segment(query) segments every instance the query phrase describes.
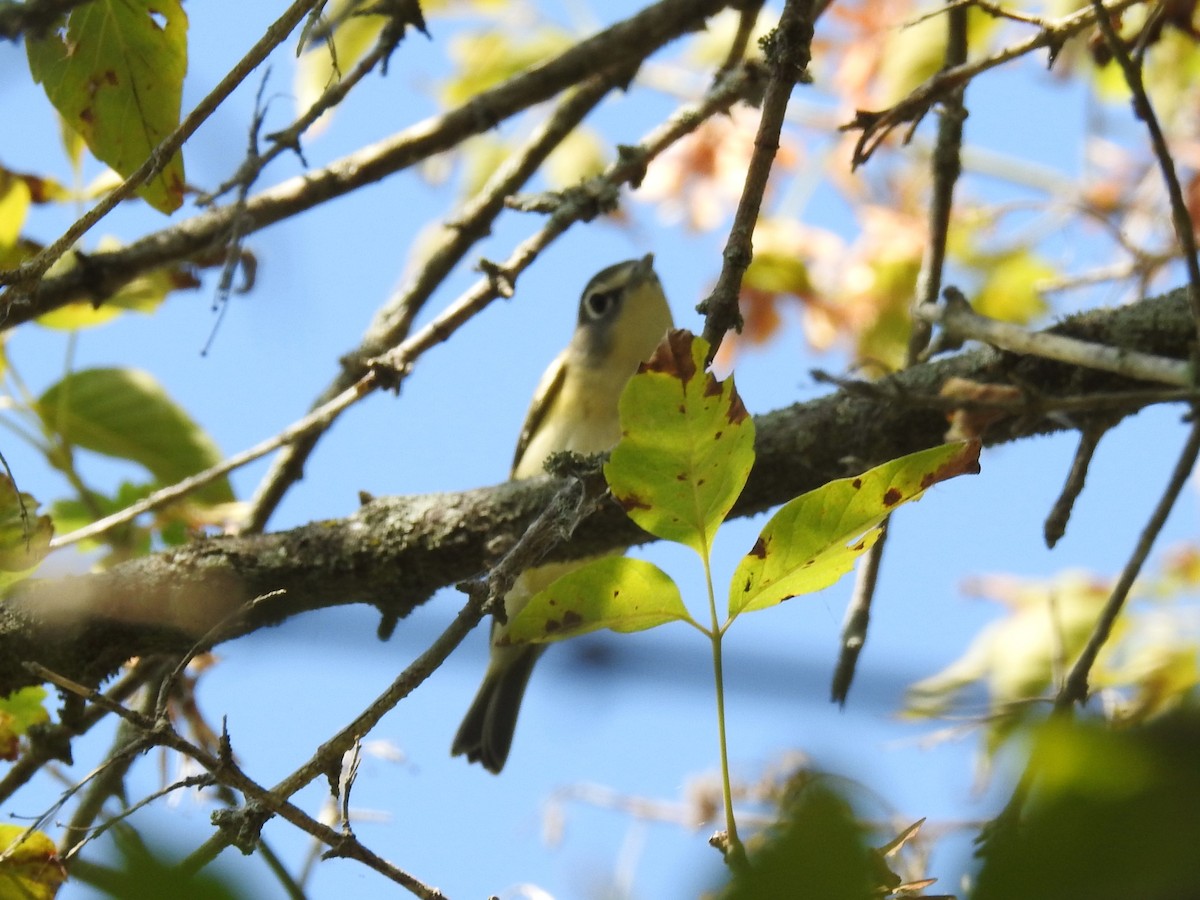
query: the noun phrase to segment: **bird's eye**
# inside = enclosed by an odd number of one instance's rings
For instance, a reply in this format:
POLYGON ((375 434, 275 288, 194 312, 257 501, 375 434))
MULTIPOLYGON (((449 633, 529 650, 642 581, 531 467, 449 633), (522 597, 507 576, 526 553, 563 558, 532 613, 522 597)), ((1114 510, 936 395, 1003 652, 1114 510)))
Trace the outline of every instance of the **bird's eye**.
POLYGON ((606 316, 614 309, 618 302, 620 295, 620 290, 613 290, 596 292, 588 295, 583 299, 583 310, 589 319, 597 320, 606 316))

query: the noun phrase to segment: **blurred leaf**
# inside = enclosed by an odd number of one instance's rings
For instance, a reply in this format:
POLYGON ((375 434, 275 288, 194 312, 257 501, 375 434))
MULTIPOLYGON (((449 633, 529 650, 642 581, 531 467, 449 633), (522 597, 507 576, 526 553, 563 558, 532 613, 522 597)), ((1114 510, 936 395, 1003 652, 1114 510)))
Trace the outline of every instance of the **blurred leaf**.
MULTIPOLYGON (((151 374, 133 369, 101 368, 74 372, 47 390, 36 402, 34 407, 48 429, 60 435, 68 444, 142 464, 163 484, 171 484, 218 463, 222 456, 209 437, 165 392, 151 374)), ((196 492, 193 498, 206 503, 230 502, 234 495, 227 479, 222 479, 196 492)))
POLYGON ((0 758, 11 761, 18 757, 19 738, 27 732, 30 726, 49 721, 49 716, 43 704, 48 692, 40 686, 31 686, 16 691, 6 697, 0 698, 0 758))
POLYGON ((50 900, 57 894, 59 887, 67 880, 66 871, 58 857, 53 841, 41 831, 35 831, 22 838, 26 831, 24 827, 14 825, 0 824, 0 896, 6 900, 50 900))
POLYGON ((1026 247, 1013 251, 977 258, 972 262, 985 272, 984 282, 974 296, 972 305, 978 313, 989 317, 1019 324, 1027 324, 1045 313, 1048 307, 1040 291, 1040 286, 1057 275, 1056 270, 1026 247))
POLYGON ((790 254, 772 253, 768 251, 760 252, 757 247, 753 260, 746 271, 743 286, 756 289, 766 293, 777 293, 790 294, 802 298, 814 293, 806 260, 790 254))
POLYGON ((460 105, 509 78, 527 70, 565 50, 571 44, 571 36, 560 29, 544 26, 523 29, 519 38, 495 29, 469 34, 457 34, 451 40, 449 53, 458 75, 446 81, 441 90, 441 97, 444 104, 452 107, 460 105))
POLYGON ((608 163, 603 140, 594 130, 585 126, 578 126, 549 154, 544 167, 546 178, 552 188, 563 189, 577 185, 586 179, 599 175, 608 163))
POLYGON ((703 367, 709 344, 687 332, 675 329, 667 337, 624 390, 620 402, 622 438, 603 469, 613 495, 637 524, 653 535, 690 546, 706 559, 720 524, 740 494, 754 461, 754 427, 730 378, 720 383, 703 367))
MULTIPOLYGON (((881 62, 876 80, 878 88, 875 101, 879 108, 894 105, 938 72, 944 64, 947 41, 947 18, 943 15, 935 15, 914 23, 891 28, 884 45, 877 50, 881 62)), ((992 35, 998 32, 998 18, 974 9, 968 9, 968 44, 974 54, 984 53, 992 35)), ((917 12, 914 7, 911 12, 915 18, 917 12)))
POLYGON ((16 246, 24 226, 30 203, 30 191, 25 182, 4 170, 0 170, 0 253, 6 253, 16 246))
MULTIPOLYGON (((1055 681, 1055 674, 1077 656, 1093 627, 1100 609, 1110 592, 1108 583, 1079 572, 1068 572, 1047 581, 1025 581, 1009 578, 992 578, 976 581, 976 590, 1004 603, 1010 609, 1007 617, 990 624, 979 632, 963 655, 940 672, 911 686, 905 706, 909 714, 925 716, 943 713, 967 687, 982 681, 988 688, 990 713, 995 715, 1020 703, 1039 697, 1055 681)), ((1118 636, 1125 624, 1118 622, 1118 636)))
POLYGON ((760 847, 750 849, 750 864, 747 870, 736 875, 726 891, 719 895, 727 900, 767 900, 771 898, 811 898, 823 900, 871 900, 880 896, 875 889, 879 874, 877 858, 867 845, 865 832, 847 801, 826 785, 824 779, 810 779, 797 795, 782 824, 770 829, 760 847))
POLYGON ((644 630, 672 621, 690 620, 676 583, 658 567, 644 560, 621 557, 607 557, 590 563, 559 578, 551 585, 534 596, 510 622, 501 643, 543 642, 557 640, 605 628, 624 633, 644 630))
POLYGON ((37 515, 38 502, 31 495, 23 493, 19 495, 11 479, 4 473, 0 478, 0 593, 30 575, 39 565, 49 551, 49 542, 54 532, 51 520, 47 515, 37 515))
POLYGON ((87 873, 89 883, 100 895, 122 900, 235 900, 262 897, 261 892, 251 892, 250 888, 240 886, 228 872, 221 872, 218 866, 209 866, 197 874, 174 860, 165 848, 146 843, 154 834, 149 831, 137 833, 131 829, 114 829, 111 834, 119 852, 115 867, 90 867, 87 873))
POLYGON ((57 118, 58 128, 61 142, 65 153, 77 178, 81 176, 82 168, 83 153, 87 146, 81 134, 68 124, 61 114, 57 118))
POLYGON ((729 616, 772 606, 798 594, 815 592, 835 582, 851 568, 856 558, 876 541, 878 524, 899 505, 919 498, 929 486, 961 474, 978 472, 978 443, 956 443, 917 452, 883 464, 855 477, 833 481, 788 502, 768 521, 750 553, 746 555, 736 569, 730 587, 729 616))
MULTIPOLYGON (((742 16, 741 10, 726 8, 707 21, 704 29, 688 42, 686 53, 689 63, 699 69, 715 68, 725 61, 742 16)), ((763 59, 760 41, 771 29, 773 22, 769 15, 764 15, 759 9, 746 49, 746 59, 763 59)))
POLYGON ((1114 732, 1095 722, 1075 722, 1059 716, 1037 728, 1030 764, 1035 776, 1034 789, 1018 827, 994 826, 982 850, 983 862, 973 900, 1058 900, 1065 897, 1085 897, 1089 900, 1176 900, 1200 895, 1200 770, 1200 718, 1192 708, 1142 727, 1114 732))
POLYGON ((856 360, 871 374, 888 374, 903 367, 911 331, 911 299, 914 294, 921 264, 920 256, 876 259, 870 266, 873 282, 869 295, 874 308, 874 314, 870 322, 857 335, 856 360))
MULTIPOLYGON (((94 155, 125 177, 134 172, 179 123, 183 79, 187 66, 187 18, 178 0, 95 0, 72 9, 64 25, 41 36, 27 36, 26 43, 31 73, 65 121, 84 138, 94 155)), ((155 178, 137 190, 139 195, 160 212, 169 213, 181 206, 185 180, 182 156, 178 152, 155 178)))
MULTIPOLYGON (((514 146, 495 133, 491 132, 469 138, 455 152, 460 153, 463 163, 462 188, 464 196, 474 196, 480 191, 499 165, 514 153, 514 146)), ((440 154, 439 159, 449 160, 446 154, 440 154)), ((450 171, 448 166, 446 174, 450 171)))

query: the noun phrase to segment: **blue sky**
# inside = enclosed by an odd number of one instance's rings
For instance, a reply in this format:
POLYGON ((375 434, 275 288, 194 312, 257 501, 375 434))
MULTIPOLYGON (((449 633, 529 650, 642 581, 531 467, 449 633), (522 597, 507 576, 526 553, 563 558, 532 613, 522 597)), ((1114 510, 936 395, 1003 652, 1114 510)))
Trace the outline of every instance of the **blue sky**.
MULTIPOLYGON (((559 899, 600 897, 615 873, 632 872, 633 897, 690 897, 721 870, 703 829, 638 822, 625 813, 568 801, 561 843, 549 845, 541 833, 552 798, 573 785, 603 785, 619 794, 679 802, 693 779, 714 773, 717 757, 707 646, 689 629, 679 626, 630 637, 594 636, 551 650, 533 678, 509 764, 499 779, 448 755, 449 742, 482 674, 486 641, 482 630, 371 735, 402 753, 400 761, 368 756, 353 793, 354 806, 385 815, 365 818, 355 828, 367 846, 453 897, 524 896, 518 885, 535 884, 559 899)), ((874 813, 951 824, 987 817, 1004 791, 972 794, 974 738, 922 747, 931 727, 899 723, 894 716, 907 685, 947 665, 999 610, 961 596, 960 585, 970 575, 1001 571, 1034 578, 1074 567, 1112 575, 1124 559, 1182 442, 1177 410, 1145 412, 1104 441, 1067 536, 1052 553, 1041 542, 1041 521, 1060 487, 1075 446, 1066 436, 986 452, 981 476, 940 485, 899 517, 889 545, 875 620, 849 705, 841 712, 825 700, 849 583, 739 621, 729 639, 730 748, 735 770, 750 779, 787 751, 807 754, 821 768, 858 780, 882 799, 874 813)), ((250 239, 261 265, 254 294, 233 299, 208 356, 199 354, 213 326, 211 277, 199 293, 176 296, 152 317, 132 316, 77 338, 74 366, 129 364, 154 372, 228 453, 248 447, 298 418, 336 371, 336 357, 355 346, 373 311, 397 282, 419 228, 451 207, 452 194, 404 173, 250 239)), ((716 240, 661 224, 646 207, 632 203, 633 224, 576 228, 520 280, 517 298, 496 304, 421 361, 399 397, 380 393, 350 411, 324 440, 270 525, 277 529, 352 512, 360 489, 379 495, 462 489, 503 480, 533 384, 571 332, 579 290, 595 269, 652 250, 680 326, 701 329, 693 308, 719 270, 716 240)), ((448 590, 403 622, 390 643, 376 641, 374 614, 362 607, 313 614, 221 647, 222 664, 205 676, 199 700, 214 723, 223 713, 245 771, 266 785, 289 772, 381 690, 446 625, 463 598, 448 590)), ((1019 74, 983 79, 972 89, 968 141, 1072 174, 1079 171, 1083 94, 1051 84, 1033 65, 1019 74)), ((434 41, 410 37, 395 56, 388 79, 366 84, 325 135, 305 146, 314 167, 432 113, 431 82, 443 68, 443 22, 433 19, 434 41)), ((747 407, 757 414, 824 393, 808 374, 816 366, 836 371, 843 360, 812 355, 793 319, 770 347, 741 356, 735 376, 747 407)), ((0 136, 0 161, 12 168, 66 173, 51 114, 36 89, 26 86, 21 48, 0 43, 0 106, 21 131, 0 136)), ((190 4, 192 57, 185 109, 213 84, 268 21, 268 4, 190 4)), ((239 164, 257 76, 187 144, 188 180, 208 188, 239 164)), ((35 391, 61 376, 69 349, 64 335, 25 329, 9 339, 8 353, 35 391)), ((210 807, 188 794, 138 817, 185 850, 207 837, 210 807)), ((311 896, 393 897, 397 889, 352 862, 320 864, 311 896)), ((640 551, 678 578, 694 607, 704 597, 696 563, 687 551, 654 546, 640 551)), ((718 585, 723 584, 765 519, 733 522, 718 540, 718 585)), ((2 446, 23 489, 47 498, 63 487, 17 444, 2 446)), ((290 50, 286 45, 272 62, 270 131, 289 119, 290 50)), ((935 853, 928 872, 954 891, 973 831, 935 853)), ((109 232, 127 239, 163 223, 143 208, 112 215, 87 240, 109 232)), ((649 100, 644 117, 602 112, 613 140, 631 143, 666 105, 649 100)), ((539 222, 510 214, 480 251, 500 258, 539 222)), ((222 856, 264 898, 283 896, 258 861, 222 856)), ((1196 533, 1196 502, 1188 492, 1159 548, 1196 533)), ((278 821, 264 832, 291 863, 304 857, 306 842, 278 821)), ((846 228, 845 216, 818 192, 803 214, 812 224, 846 228)), ((16 815, 38 814, 58 788, 47 785, 8 804, 16 815)), ((70 220, 68 211, 40 211, 35 234, 49 240, 70 220)), ((82 742, 72 775, 83 774, 110 738, 100 735, 82 742)), ((475 278, 462 266, 431 304, 439 309, 475 278)), ((266 467, 260 463, 234 475, 239 496, 248 497, 266 467)), ((158 767, 148 759, 135 778, 134 797, 157 786, 158 767)), ((99 459, 87 461, 96 481, 129 471, 99 459)), ((267 172, 263 187, 301 170, 288 158, 267 172)), ((296 799, 312 811, 323 793, 314 787, 296 799)), ((576 5, 551 3, 551 14, 568 19, 576 5)), ((67 886, 65 900, 92 896, 85 888, 67 886)), ((603 13, 608 22, 633 4, 621 3, 603 13)))

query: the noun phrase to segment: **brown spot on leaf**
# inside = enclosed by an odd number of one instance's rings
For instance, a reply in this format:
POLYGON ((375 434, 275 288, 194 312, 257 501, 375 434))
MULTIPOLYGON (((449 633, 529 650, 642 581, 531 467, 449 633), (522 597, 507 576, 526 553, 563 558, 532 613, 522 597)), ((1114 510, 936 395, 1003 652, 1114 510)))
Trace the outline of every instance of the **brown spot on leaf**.
POLYGON ((883 497, 883 504, 889 507, 895 505, 901 501, 903 494, 898 488, 892 487, 887 490, 883 497))
POLYGON ((706 397, 721 396, 722 392, 722 384, 710 373, 705 376, 703 395, 706 397))
POLYGON ((583 623, 583 618, 579 613, 569 610, 563 614, 562 624, 564 628, 574 628, 583 623))
POLYGON ((691 355, 691 349, 694 336, 686 330, 674 329, 668 332, 663 342, 658 345, 650 358, 638 370, 659 372, 677 378, 685 383, 695 376, 696 368, 691 355))
POLYGON ((727 413, 727 418, 731 424, 737 425, 746 419, 749 415, 740 397, 735 388, 732 388, 730 403, 727 413))
POLYGON ((652 509, 651 504, 643 500, 635 494, 629 494, 625 495, 615 495, 615 498, 625 511, 628 512, 637 509, 652 509))
POLYGON ((981 444, 979 440, 972 440, 965 444, 961 452, 934 471, 923 476, 921 480, 921 488, 924 489, 934 484, 961 474, 978 474, 981 470, 979 463, 981 444))
POLYGON ((853 488, 857 490, 862 488, 863 483, 861 477, 855 477, 851 483, 853 488))
POLYGON ((767 549, 766 544, 761 536, 756 541, 749 553, 749 555, 762 559, 766 557, 767 553, 767 549))

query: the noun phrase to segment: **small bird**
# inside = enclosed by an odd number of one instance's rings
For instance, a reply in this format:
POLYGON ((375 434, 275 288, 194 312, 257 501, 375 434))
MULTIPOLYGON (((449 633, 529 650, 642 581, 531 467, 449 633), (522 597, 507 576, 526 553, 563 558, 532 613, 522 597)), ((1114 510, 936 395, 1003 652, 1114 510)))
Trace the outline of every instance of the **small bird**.
MULTIPOLYGON (((511 472, 513 480, 540 475, 548 455, 561 451, 589 454, 611 450, 621 438, 618 399, 640 363, 648 358, 674 323, 650 255, 604 268, 587 283, 580 301, 576 328, 568 347, 551 363, 538 385, 518 441, 511 472)), ((545 645, 496 646, 505 626, 492 624, 490 660, 482 684, 455 737, 450 751, 499 774, 510 750, 522 697, 535 663, 545 645)), ((504 599, 509 620, 520 611, 534 594, 589 560, 547 564, 522 572, 504 599)))

